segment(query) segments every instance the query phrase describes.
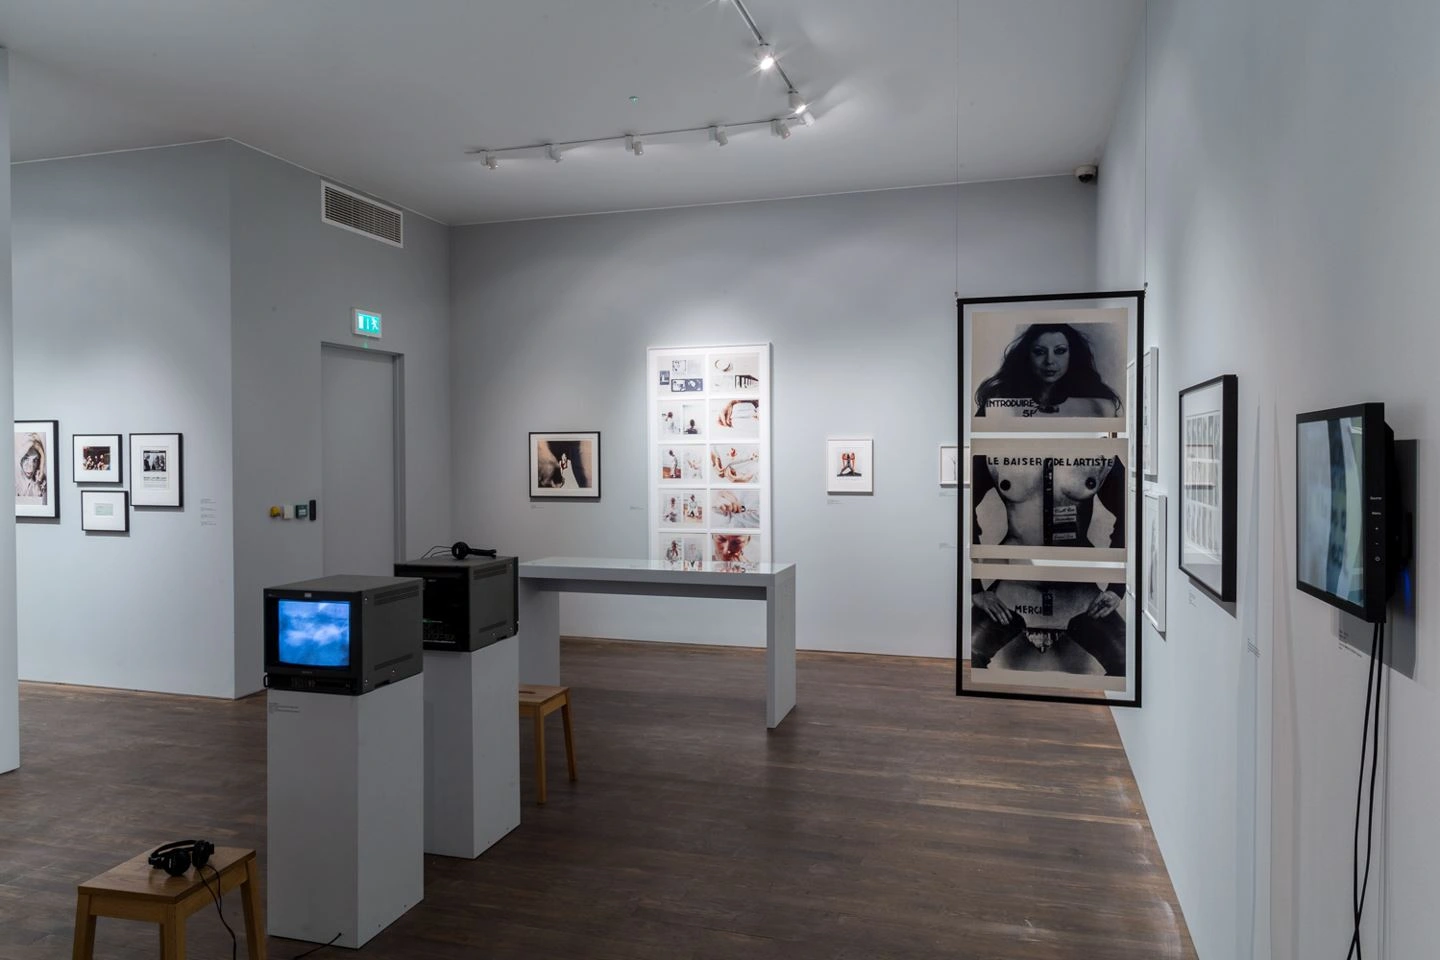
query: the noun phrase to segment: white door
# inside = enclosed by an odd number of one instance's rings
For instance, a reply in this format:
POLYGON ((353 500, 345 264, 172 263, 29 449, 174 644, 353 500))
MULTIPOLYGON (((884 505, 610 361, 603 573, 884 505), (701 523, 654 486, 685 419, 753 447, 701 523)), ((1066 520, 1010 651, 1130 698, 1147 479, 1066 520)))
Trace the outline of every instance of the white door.
POLYGON ((396 420, 397 358, 391 354, 323 345, 322 350, 322 496, 318 509, 324 537, 324 574, 393 575, 397 541, 397 501, 396 420))

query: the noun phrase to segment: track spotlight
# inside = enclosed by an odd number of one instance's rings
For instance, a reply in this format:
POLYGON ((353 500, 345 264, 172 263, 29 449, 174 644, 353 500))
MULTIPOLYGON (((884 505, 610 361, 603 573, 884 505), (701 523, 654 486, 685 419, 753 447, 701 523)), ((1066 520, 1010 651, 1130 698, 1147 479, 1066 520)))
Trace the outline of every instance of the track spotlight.
POLYGON ((810 126, 814 124, 815 120, 813 113, 807 109, 797 117, 803 125, 810 126))
POLYGON ((788 97, 788 101, 790 110, 793 115, 799 116, 805 113, 807 109, 807 104, 804 97, 794 90, 790 90, 788 97))
POLYGON ((772 134, 784 140, 789 139, 791 135, 791 131, 787 123, 780 119, 773 119, 771 126, 772 134))
POLYGON ((718 125, 716 126, 711 126, 709 131, 711 141, 722 147, 728 144, 729 140, 728 133, 724 125, 718 125))
POLYGON ((643 141, 632 135, 627 135, 625 139, 626 149, 632 152, 635 156, 639 156, 643 155, 643 141))
POLYGON ((559 164, 562 160, 562 154, 558 147, 552 143, 546 146, 546 155, 554 162, 559 164))
POLYGON ((498 169, 499 161, 495 154, 487 152, 484 159, 484 164, 488 169, 493 170, 498 169))
POLYGON ((765 43, 760 43, 756 48, 755 54, 758 66, 761 71, 769 71, 775 66, 776 58, 770 45, 765 43))

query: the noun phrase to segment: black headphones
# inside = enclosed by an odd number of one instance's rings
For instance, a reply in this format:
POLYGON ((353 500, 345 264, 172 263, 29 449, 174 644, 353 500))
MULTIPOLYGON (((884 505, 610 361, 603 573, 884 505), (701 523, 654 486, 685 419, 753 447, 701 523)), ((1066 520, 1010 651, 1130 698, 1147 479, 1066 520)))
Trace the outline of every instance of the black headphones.
POLYGON ((463 560, 472 555, 493 558, 497 556, 497 549, 491 548, 487 549, 473 548, 463 541, 458 541, 451 546, 451 553, 453 558, 458 561, 463 560))
POLYGON ((162 869, 171 876, 178 877, 184 875, 192 865, 198 870, 206 865, 215 848, 212 842, 204 840, 183 840, 165 844, 156 849, 149 857, 148 862, 152 868, 162 869))

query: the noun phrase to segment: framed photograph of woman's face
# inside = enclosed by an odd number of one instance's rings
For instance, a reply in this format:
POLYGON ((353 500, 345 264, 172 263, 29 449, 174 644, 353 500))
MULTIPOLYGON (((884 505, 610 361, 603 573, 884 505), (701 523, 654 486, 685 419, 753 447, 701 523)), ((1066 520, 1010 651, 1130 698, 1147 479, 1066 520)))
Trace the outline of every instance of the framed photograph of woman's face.
POLYGON ((132 433, 129 437, 131 472, 131 504, 137 507, 183 507, 183 435, 178 433, 142 434, 132 433))
POLYGON ((1130 310, 1118 307, 1088 307, 1068 309, 976 309, 970 314, 968 354, 971 391, 968 403, 972 432, 1069 432, 1120 433, 1126 431, 1127 364, 1129 360, 1130 310))
POLYGON ((102 532, 129 533, 129 492, 122 490, 94 490, 88 489, 81 491, 81 529, 86 532, 102 532))
POLYGON ((531 500, 599 500, 601 495, 600 432, 530 432, 529 437, 529 495, 531 500))
POLYGON ((15 517, 20 518, 34 518, 59 519, 59 494, 57 476, 56 440, 59 435, 58 420, 37 420, 33 421, 15 421, 12 452, 15 498, 15 517))
POLYGON ((118 434, 112 435, 72 435, 73 456, 72 479, 73 483, 123 483, 122 437, 118 434))
POLYGON ((1180 520, 1179 568, 1195 583, 1220 602, 1233 602, 1236 592, 1237 501, 1236 497, 1237 411, 1238 379, 1233 375, 1223 375, 1179 392, 1180 520))

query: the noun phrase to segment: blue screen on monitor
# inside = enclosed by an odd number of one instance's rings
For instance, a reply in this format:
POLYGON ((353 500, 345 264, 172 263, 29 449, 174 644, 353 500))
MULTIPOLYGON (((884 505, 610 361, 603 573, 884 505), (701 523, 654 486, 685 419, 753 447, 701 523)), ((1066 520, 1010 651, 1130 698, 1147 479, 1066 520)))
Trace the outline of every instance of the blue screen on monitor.
POLYGON ((283 663, 300 666, 349 667, 351 630, 349 602, 294 600, 278 600, 278 659, 283 663))

